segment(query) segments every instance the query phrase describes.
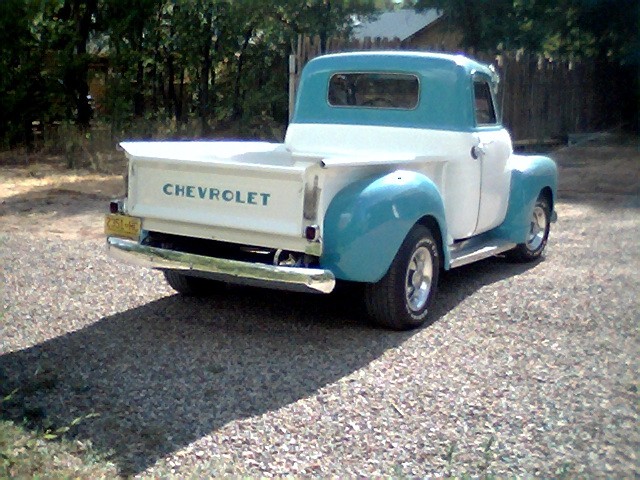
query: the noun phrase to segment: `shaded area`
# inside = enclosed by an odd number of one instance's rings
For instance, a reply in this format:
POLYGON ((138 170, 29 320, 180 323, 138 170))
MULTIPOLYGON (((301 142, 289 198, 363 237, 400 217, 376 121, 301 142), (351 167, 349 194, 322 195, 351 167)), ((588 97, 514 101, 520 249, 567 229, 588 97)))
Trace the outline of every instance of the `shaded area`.
MULTIPOLYGON (((585 146, 569 147, 564 147, 548 154, 557 163, 559 172, 559 198, 570 203, 586 203, 594 205, 608 203, 612 201, 622 207, 629 206, 637 206, 637 199, 640 194, 640 145, 636 140, 626 139, 614 139, 608 144, 599 144, 597 138, 585 146)), ((604 141, 609 142, 609 137, 604 135, 604 141)))
POLYGON ((108 205, 108 197, 99 193, 84 193, 69 189, 59 188, 52 188, 40 191, 25 193, 15 195, 0 203, 0 217, 15 214, 22 214, 26 213, 41 214, 45 215, 53 213, 61 217, 63 216, 80 214, 94 211, 99 204, 103 206, 103 211, 106 212, 108 205))
MULTIPOLYGON (((0 376, 3 393, 19 389, 13 400, 3 405, 2 418, 26 422, 27 427, 36 430, 68 425, 75 419, 96 413, 100 416, 86 419, 70 431, 70 436, 90 441, 99 452, 108 455, 124 475, 139 473, 163 457, 180 449, 232 421, 269 412, 318 393, 320 389, 366 366, 388 350, 399 346, 413 334, 373 329, 363 318, 354 292, 348 288, 331 296, 315 296, 246 288, 230 288, 210 298, 198 299, 171 296, 97 321, 90 326, 25 349, 0 356, 0 376)), ((508 264, 496 258, 458 269, 443 276, 432 320, 436 321, 481 287, 525 271, 533 265, 508 264)))
POLYGON ((15 231, 25 231, 35 235, 54 235, 73 240, 93 238, 99 238, 103 236, 103 223, 104 215, 108 210, 108 200, 106 196, 99 194, 88 194, 71 190, 51 189, 36 194, 28 193, 16 195, 7 201, 0 201, 0 231, 8 232, 15 231))

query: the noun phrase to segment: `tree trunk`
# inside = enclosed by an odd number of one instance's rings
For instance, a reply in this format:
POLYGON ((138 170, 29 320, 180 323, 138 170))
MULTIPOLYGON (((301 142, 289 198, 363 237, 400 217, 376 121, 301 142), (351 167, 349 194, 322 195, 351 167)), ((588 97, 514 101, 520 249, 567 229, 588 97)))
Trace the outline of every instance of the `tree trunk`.
POLYGON ((243 110, 240 82, 242 77, 245 54, 250 40, 253 34, 253 28, 252 26, 245 31, 243 37, 243 42, 239 56, 235 81, 234 90, 233 110, 232 117, 235 119, 242 118, 243 110))
POLYGON ((181 70, 179 87, 177 97, 175 114, 176 116, 176 123, 180 123, 184 121, 183 110, 184 93, 185 75, 186 69, 183 67, 181 70))
MULTIPOLYGON (((167 94, 165 100, 165 111, 174 113, 176 107, 177 101, 175 87, 175 77, 173 57, 173 51, 171 50, 165 45, 163 48, 167 63, 166 73, 167 79, 167 94)), ((174 23, 171 22, 169 34, 169 38, 173 38, 175 31, 174 23)), ((176 15, 179 8, 177 5, 174 10, 174 15, 176 15)))
POLYGON ((137 64, 136 81, 136 85, 134 95, 134 116, 139 117, 144 117, 144 95, 143 91, 144 87, 144 72, 143 63, 140 59, 137 64))
POLYGON ((331 0, 325 0, 324 4, 325 6, 325 10, 322 17, 322 28, 319 35, 320 39, 320 50, 322 54, 326 53, 326 48, 329 34, 329 30, 331 10, 331 0))
POLYGON ((88 78, 88 69, 87 46, 91 26, 92 18, 96 11, 97 7, 97 0, 75 0, 73 5, 74 19, 77 23, 77 39, 75 47, 77 56, 76 65, 72 82, 75 91, 77 115, 76 122, 81 129, 88 129, 92 113, 88 98, 89 93, 88 78), (81 7, 84 2, 84 12, 81 7))
POLYGON ((211 128, 209 122, 209 118, 211 114, 210 109, 210 95, 209 82, 212 63, 211 49, 212 43, 213 11, 210 5, 205 15, 205 26, 206 30, 202 49, 203 58, 201 68, 199 92, 199 114, 201 126, 201 135, 205 136, 211 134, 211 128))
POLYGON ((177 101, 174 80, 175 82, 175 77, 173 59, 171 52, 166 52, 167 56, 167 89, 166 110, 169 112, 175 112, 175 108, 177 101))
POLYGON ((138 15, 133 26, 134 31, 133 36, 134 46, 134 52, 138 55, 138 59, 136 67, 136 77, 135 90, 133 94, 134 112, 135 117, 144 117, 144 84, 145 80, 144 75, 144 68, 142 56, 143 54, 144 32, 144 18, 140 15, 138 15))
POLYGON ((150 104, 152 113, 155 119, 158 112, 158 104, 157 100, 158 94, 158 69, 157 67, 159 59, 159 48, 160 46, 158 30, 160 25, 161 15, 161 8, 159 8, 155 18, 155 25, 152 27, 155 32, 155 40, 153 43, 153 62, 149 74, 149 81, 151 85, 151 93, 150 104))

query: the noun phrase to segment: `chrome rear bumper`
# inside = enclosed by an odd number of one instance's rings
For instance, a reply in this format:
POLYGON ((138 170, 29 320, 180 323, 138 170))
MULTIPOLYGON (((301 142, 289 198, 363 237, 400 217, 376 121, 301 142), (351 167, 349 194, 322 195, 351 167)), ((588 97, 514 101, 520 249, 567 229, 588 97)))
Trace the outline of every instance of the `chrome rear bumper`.
POLYGON ((317 268, 288 267, 238 261, 204 256, 142 245, 134 241, 113 237, 107 237, 107 252, 113 257, 128 263, 140 266, 163 270, 173 270, 182 271, 187 274, 235 283, 296 291, 319 293, 329 293, 335 288, 335 277, 331 271, 317 268))

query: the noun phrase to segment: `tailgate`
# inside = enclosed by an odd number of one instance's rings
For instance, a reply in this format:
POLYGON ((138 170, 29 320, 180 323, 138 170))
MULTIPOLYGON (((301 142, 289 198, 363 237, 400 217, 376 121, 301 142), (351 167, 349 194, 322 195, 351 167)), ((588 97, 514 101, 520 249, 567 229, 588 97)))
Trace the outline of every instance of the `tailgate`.
POLYGON ((153 146, 145 149, 142 143, 123 143, 130 161, 128 203, 128 213, 146 219, 155 219, 180 223, 289 236, 301 237, 303 230, 303 211, 305 171, 309 164, 296 165, 291 159, 291 155, 280 145, 257 142, 186 142, 178 144, 171 142, 153 142, 153 146), (217 147, 225 153, 221 156, 215 156, 217 147))

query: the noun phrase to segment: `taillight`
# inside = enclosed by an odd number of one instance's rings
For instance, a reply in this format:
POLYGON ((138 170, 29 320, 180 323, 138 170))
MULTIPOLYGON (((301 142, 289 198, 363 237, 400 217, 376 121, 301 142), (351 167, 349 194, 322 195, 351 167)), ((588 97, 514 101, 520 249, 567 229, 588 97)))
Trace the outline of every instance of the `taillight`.
POLYGON ((313 241, 318 239, 319 229, 317 225, 310 225, 305 228, 305 238, 310 241, 313 241))

